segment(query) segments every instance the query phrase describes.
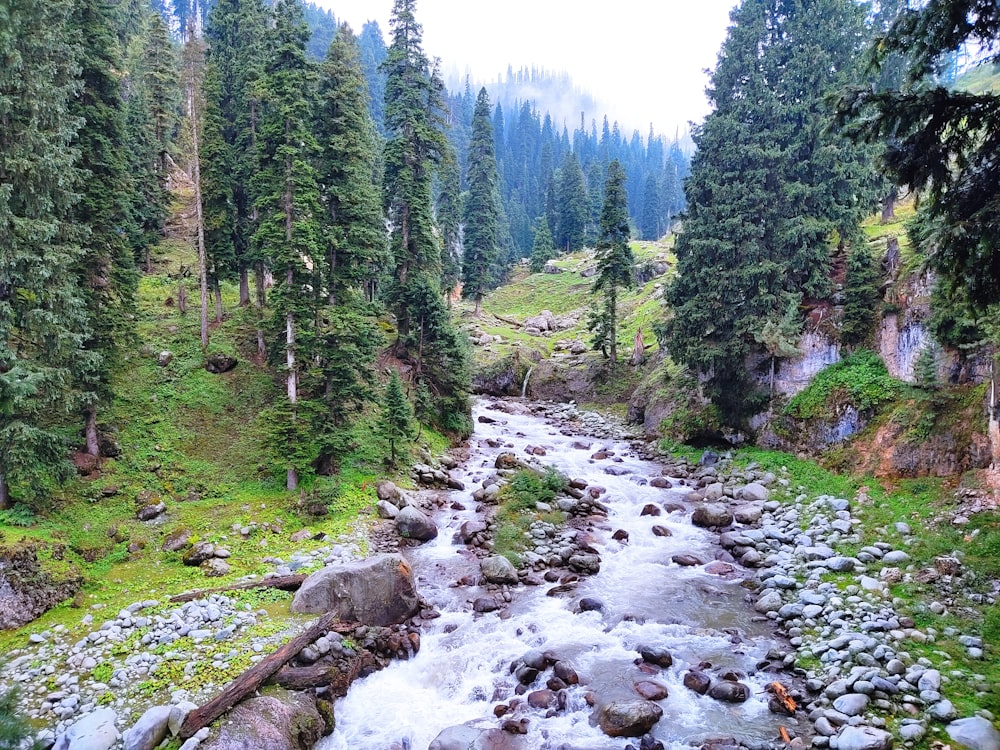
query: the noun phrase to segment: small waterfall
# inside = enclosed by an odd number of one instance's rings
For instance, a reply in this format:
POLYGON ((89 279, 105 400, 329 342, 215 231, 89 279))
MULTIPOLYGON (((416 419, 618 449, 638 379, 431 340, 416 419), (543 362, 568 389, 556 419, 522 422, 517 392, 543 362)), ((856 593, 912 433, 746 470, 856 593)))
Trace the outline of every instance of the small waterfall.
POLYGON ((522 386, 521 395, 522 399, 527 397, 527 390, 529 385, 529 381, 534 368, 532 365, 528 370, 526 374, 522 386))

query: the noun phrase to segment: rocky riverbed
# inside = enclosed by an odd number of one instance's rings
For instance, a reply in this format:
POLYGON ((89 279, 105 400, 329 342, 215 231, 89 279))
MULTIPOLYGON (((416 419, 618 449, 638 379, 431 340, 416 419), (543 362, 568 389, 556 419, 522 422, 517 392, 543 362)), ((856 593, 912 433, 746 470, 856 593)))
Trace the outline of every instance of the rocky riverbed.
MULTIPOLYGON (((913 531, 902 521, 890 529, 863 529, 854 511, 868 498, 809 497, 788 473, 736 466, 728 457, 707 452, 698 463, 660 457, 662 472, 639 472, 615 444, 636 437, 614 420, 566 405, 493 402, 482 417, 497 421, 506 412, 539 418, 611 483, 670 490, 669 498, 641 507, 639 532, 691 544, 669 556, 668 568, 727 581, 746 590, 743 621, 774 635, 774 644, 744 671, 703 665, 683 645, 671 652, 631 637, 638 670, 629 680, 631 700, 603 685, 584 658, 525 648, 510 665, 517 690, 493 692, 497 729, 509 748, 546 712, 554 720, 585 707, 575 699, 597 704, 593 720, 609 738, 628 726, 643 748, 657 746, 656 727, 665 709, 711 711, 702 697, 736 701, 778 675, 795 701, 792 745, 841 750, 886 750, 895 745, 922 746, 937 738, 975 750, 1000 750, 1000 736, 988 711, 960 717, 948 695, 953 683, 989 691, 984 675, 954 668, 925 648, 942 635, 959 638, 971 660, 988 658, 989 647, 974 633, 945 633, 917 623, 889 593, 890 583, 934 580, 943 595, 925 604, 929 612, 941 612, 969 593, 960 555, 941 556, 931 568, 915 568, 906 550, 913 531), (699 527, 716 536, 709 546, 683 529, 699 527)), ((421 627, 440 628, 442 641, 465 620, 448 620, 447 607, 467 607, 481 631, 489 617, 509 618, 526 590, 547 587, 551 598, 570 600, 573 618, 603 617, 605 632, 630 631, 629 615, 617 617, 614 590, 587 588, 609 553, 629 545, 629 532, 607 513, 608 489, 595 481, 576 481, 529 526, 520 570, 492 552, 497 527, 493 514, 499 489, 519 467, 544 468, 551 446, 488 438, 492 465, 485 471, 455 472, 463 453, 415 469, 416 493, 380 485, 377 511, 384 520, 369 531, 373 551, 402 552, 436 539, 445 522, 456 524, 440 554, 465 550, 462 574, 436 584, 404 625, 326 633, 298 656, 298 668, 328 666, 350 676, 337 691, 308 689, 308 701, 286 696, 279 711, 267 696, 243 712, 280 724, 312 727, 287 747, 310 747, 332 728, 330 701, 346 692, 350 681, 419 652, 421 627), (472 479, 465 501, 448 493, 461 493, 472 479)), ((155 600, 139 601, 108 617, 101 609, 86 613, 71 637, 63 626, 33 635, 9 663, 4 677, 23 686, 26 713, 44 727, 38 739, 65 750, 153 747, 177 732, 188 711, 211 696, 231 674, 255 663, 290 635, 286 624, 276 625, 267 609, 240 604, 236 597, 214 595, 179 606, 155 600), (168 695, 147 692, 167 683, 168 695)), ((274 575, 354 564, 359 547, 344 543, 273 561, 274 575)), ((238 747, 231 719, 216 736, 203 730, 182 745, 187 750, 206 740, 216 748, 238 747)), ((455 730, 432 748, 464 747, 487 738, 483 729, 455 730)), ((782 745, 735 733, 703 742, 712 747, 782 745)), ((788 704, 772 693, 761 703, 780 717, 789 714, 788 704)), ((652 458, 651 446, 634 441, 630 452, 652 458)))

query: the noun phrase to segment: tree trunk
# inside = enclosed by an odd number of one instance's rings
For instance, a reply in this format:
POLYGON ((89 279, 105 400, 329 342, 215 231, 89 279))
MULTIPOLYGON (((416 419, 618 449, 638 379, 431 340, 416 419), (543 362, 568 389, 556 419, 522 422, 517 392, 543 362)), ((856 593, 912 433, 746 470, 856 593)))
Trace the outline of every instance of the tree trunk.
POLYGON ((609 323, 610 353, 612 369, 617 366, 617 332, 616 309, 616 294, 613 286, 609 294, 608 306, 609 308, 609 323))
MULTIPOLYGON (((482 295, 477 295, 475 299, 475 316, 480 318, 482 307, 482 295)), ((449 301, 449 307, 450 305, 450 295, 448 295, 449 301)))
POLYGON ((100 451, 97 426, 97 408, 96 404, 91 404, 86 407, 85 414, 85 429, 86 451, 89 455, 97 457, 100 455, 100 451))
POLYGON ((258 354, 263 358, 266 354, 266 346, 263 325, 263 310, 266 298, 264 266, 262 262, 258 262, 255 268, 255 282, 256 300, 257 336, 258 354))
POLYGON ((311 625, 306 631, 263 659, 227 685, 220 694, 207 703, 190 712, 180 728, 179 735, 183 740, 189 738, 202 728, 210 724, 256 690, 262 683, 273 675, 304 648, 329 630, 334 629, 340 632, 351 632, 358 624, 335 626, 337 622, 337 614, 332 612, 324 615, 311 625))
POLYGON ((249 278, 249 273, 247 267, 241 267, 239 271, 239 306, 243 307, 248 305, 250 301, 249 278))
POLYGON ((641 328, 641 325, 637 330, 636 335, 634 339, 633 352, 630 362, 631 365, 636 366, 641 366, 645 361, 644 346, 641 328))
POLYGON ((172 603, 188 602, 214 594, 232 591, 262 588, 272 588, 287 591, 294 591, 300 588, 307 576, 306 574, 290 574, 292 575, 276 576, 256 581, 244 582, 222 587, 185 593, 171 597, 168 601, 172 603))
POLYGON ((187 291, 182 280, 178 282, 178 310, 183 316, 187 311, 187 291))
MULTIPOLYGON (((287 382, 287 393, 289 402, 293 407, 297 402, 297 384, 295 338, 295 322, 293 310, 289 309, 286 315, 286 363, 288 371, 287 382)), ((290 157, 286 156, 286 185, 284 199, 286 242, 290 247, 293 239, 293 217, 291 175, 292 168, 290 157)), ((293 467, 289 467, 287 471, 286 488, 291 491, 297 489, 298 483, 297 470, 293 467)), ((286 276, 286 284, 290 294, 294 284, 294 274, 293 261, 289 260, 286 276)), ((295 420, 295 414, 293 408, 292 419, 295 420)))
POLYGON ((0 510, 5 510, 11 508, 13 504, 10 494, 9 486, 4 472, 0 471, 0 510))
POLYGON ((200 176, 200 166, 197 110, 196 105, 196 78, 193 54, 189 58, 188 97, 188 113, 191 123, 192 151, 192 165, 191 170, 194 187, 194 198, 196 213, 198 261, 199 267, 200 305, 200 337, 202 349, 208 349, 208 288, 207 267, 200 176))
POLYGON ((886 224, 895 220, 895 214, 894 210, 898 196, 898 188, 894 185, 885 199, 881 215, 881 223, 886 224))

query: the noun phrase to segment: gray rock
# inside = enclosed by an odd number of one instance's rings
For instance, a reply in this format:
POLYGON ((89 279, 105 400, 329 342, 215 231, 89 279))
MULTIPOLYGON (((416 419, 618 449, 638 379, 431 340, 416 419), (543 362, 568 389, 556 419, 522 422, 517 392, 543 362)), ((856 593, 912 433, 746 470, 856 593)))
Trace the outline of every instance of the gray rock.
POLYGON ((951 701, 944 699, 932 705, 929 710, 930 715, 935 721, 947 722, 957 718, 958 713, 951 701))
POLYGON ((739 703, 747 701, 751 695, 751 690, 747 685, 731 680, 721 680, 713 684, 708 691, 708 695, 714 699, 726 702, 739 703))
POLYGON ((939 670, 933 669, 927 669, 921 674, 917 683, 918 689, 922 691, 926 690, 935 691, 939 691, 941 684, 941 675, 939 670))
POLYGON ((977 716, 973 716, 952 721, 945 729, 950 738, 956 743, 970 750, 1000 750, 1000 733, 987 719, 977 716))
POLYGON ((187 716, 190 712, 198 707, 195 703, 188 701, 182 701, 170 707, 170 713, 168 719, 168 730, 172 736, 176 736, 179 732, 182 725, 187 716))
POLYGON ((99 709, 85 716, 73 724, 62 734, 57 737, 52 750, 107 750, 113 746, 119 737, 119 733, 115 726, 116 714, 111 709, 99 709))
POLYGON ((734 519, 742 524, 752 524, 758 522, 762 516, 763 510, 762 506, 754 504, 749 504, 736 507, 733 511, 734 519))
POLYGON ((845 726, 836 737, 836 750, 891 750, 893 743, 893 738, 891 734, 884 730, 868 726, 845 726))
POLYGON ((600 710, 599 719, 600 728, 606 735, 614 737, 638 737, 647 733, 662 717, 663 709, 654 702, 643 700, 633 701, 615 701, 607 704, 600 710))
POLYGON ((905 741, 915 742, 922 739, 926 734, 926 727, 919 723, 902 724, 898 729, 899 737, 905 741))
POLYGON ((500 555, 493 555, 482 560, 480 564, 483 576, 487 582, 498 584, 516 584, 518 581, 518 574, 516 568, 507 558, 500 555))
POLYGON ((698 507, 693 512, 691 521, 693 525, 701 527, 722 527, 729 526, 733 521, 733 515, 726 506, 720 503, 709 503, 698 507))
POLYGON ((379 500, 376 504, 376 511, 379 517, 385 519, 395 519, 399 513, 399 508, 391 502, 386 500, 379 500))
POLYGON ((183 560, 184 565, 193 566, 199 566, 205 561, 214 557, 216 549, 214 544, 203 541, 195 543, 184 555, 183 560))
POLYGON ((753 482, 742 488, 743 498, 750 502, 766 502, 769 498, 769 490, 763 485, 757 482, 753 482))
POLYGON ((245 750, 249 748, 266 748, 270 750, 305 750, 313 748, 324 732, 324 722, 317 711, 314 699, 310 696, 279 690, 275 695, 252 698, 240 704, 227 715, 226 721, 220 723, 218 736, 203 745, 204 750, 245 750))
POLYGON ((421 541, 429 541, 437 536, 438 530, 433 521, 426 515, 412 506, 407 506, 400 511, 395 520, 398 533, 405 538, 409 538, 421 541))
POLYGON ((221 559, 213 557, 203 562, 200 566, 204 573, 208 577, 221 577, 229 574, 232 571, 230 565, 221 559))
POLYGON ((855 568, 855 562, 853 559, 841 556, 840 556, 830 558, 825 561, 825 567, 835 572, 852 572, 855 568))
POLYGON ((124 733, 123 740, 124 750, 152 750, 161 743, 168 733, 168 722, 171 712, 171 706, 153 706, 144 712, 138 721, 128 730, 124 733))
POLYGON ((419 607, 412 570, 407 562, 398 554, 382 554, 363 560, 329 566, 309 576, 294 597, 290 611, 297 613, 322 613, 337 611, 342 620, 382 626, 400 623, 417 612, 419 607))
POLYGON ((904 564, 910 561, 910 556, 905 551, 895 550, 887 553, 882 558, 883 562, 889 565, 899 565, 904 564))
POLYGON ((849 693, 836 699, 833 703, 834 709, 848 716, 858 716, 864 713, 869 703, 869 699, 867 695, 856 693, 849 693))

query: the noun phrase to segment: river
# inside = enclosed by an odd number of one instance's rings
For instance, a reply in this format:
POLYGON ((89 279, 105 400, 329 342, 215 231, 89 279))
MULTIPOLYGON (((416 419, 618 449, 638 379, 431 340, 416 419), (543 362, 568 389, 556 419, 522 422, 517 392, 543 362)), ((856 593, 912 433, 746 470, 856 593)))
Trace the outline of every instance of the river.
MULTIPOLYGON (((450 493, 466 510, 447 510, 435 518, 441 531, 437 539, 405 552, 413 567, 420 592, 442 615, 424 628, 420 653, 354 683, 348 695, 336 703, 337 730, 317 746, 317 750, 423 750, 447 727, 468 723, 484 728, 499 726, 493 707, 514 697, 517 681, 509 666, 530 651, 548 652, 572 664, 582 682, 567 689, 565 710, 549 711, 521 706, 515 716, 527 718, 527 736, 510 736, 504 747, 538 750, 621 750, 639 740, 606 737, 594 721, 595 709, 585 700, 589 692, 600 706, 609 701, 637 699, 634 683, 651 679, 667 687, 669 696, 658 702, 664 714, 650 734, 670 749, 697 745, 707 738, 732 736, 751 746, 777 740, 779 726, 792 720, 769 713, 765 686, 780 675, 756 668, 778 643, 769 624, 758 621, 738 577, 725 578, 705 572, 704 566, 683 567, 670 560, 675 554, 691 554, 708 563, 719 553, 715 535, 690 524, 690 509, 683 501, 688 488, 659 489, 645 483, 662 472, 661 466, 636 456, 629 443, 573 433, 531 412, 518 402, 476 401, 476 431, 470 441, 470 458, 453 473, 468 489, 450 493), (608 489, 600 499, 610 509, 606 522, 592 522, 593 546, 600 551, 601 572, 581 581, 573 593, 547 597, 553 584, 515 587, 512 601, 502 613, 474 614, 471 602, 486 589, 452 585, 465 575, 478 575, 478 561, 452 540, 462 522, 477 517, 471 493, 494 471, 495 458, 505 450, 523 456, 528 445, 545 447, 542 460, 568 475, 608 489), (746 703, 724 703, 688 690, 682 683, 685 672, 705 661, 714 675, 729 669, 747 675, 741 681, 753 690, 746 703), (673 657, 673 666, 651 675, 639 669, 639 647, 667 648, 673 657), (640 514, 648 503, 680 505, 681 509, 655 516, 640 514), (583 596, 601 601, 602 610, 578 612, 583 596), (615 455, 606 461, 590 459, 599 448, 615 455), (668 527, 672 536, 653 535, 656 523, 668 527), (629 533, 625 544, 611 538, 616 529, 629 533), (617 467, 618 477, 604 472, 607 466, 617 467), (495 422, 479 422, 480 415, 495 422)), ((546 672, 528 689, 545 688, 546 672)))

